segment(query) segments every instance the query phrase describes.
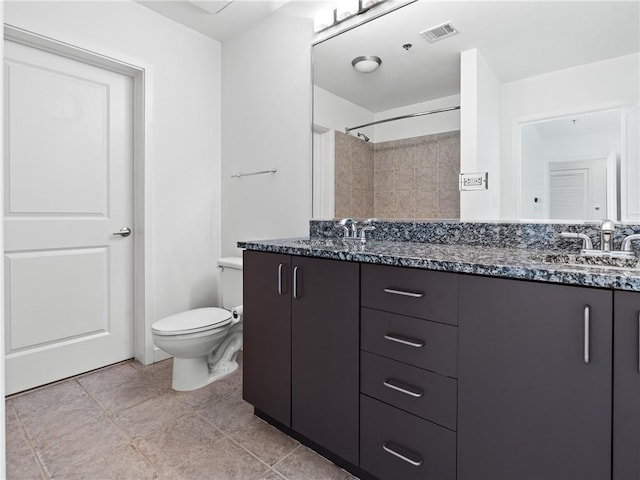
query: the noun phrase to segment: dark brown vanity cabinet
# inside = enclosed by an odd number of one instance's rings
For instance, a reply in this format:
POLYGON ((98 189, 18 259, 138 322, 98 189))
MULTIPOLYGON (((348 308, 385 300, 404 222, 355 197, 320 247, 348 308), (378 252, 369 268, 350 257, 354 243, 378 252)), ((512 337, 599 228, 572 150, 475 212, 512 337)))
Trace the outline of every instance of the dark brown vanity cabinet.
POLYGON ((291 426, 291 257, 287 255, 249 251, 245 251, 243 258, 243 390, 243 398, 257 409, 265 413, 286 426, 291 426))
POLYGON ((359 357, 358 345, 359 331, 359 267, 358 263, 303 257, 292 257, 293 274, 292 309, 292 428, 306 437, 353 464, 358 465, 359 357))
POLYGON ((244 328, 243 393, 244 399, 269 416, 351 463, 358 465, 359 356, 359 263, 249 251, 244 252, 244 328))
POLYGON ((249 251, 244 252, 244 398, 263 413, 380 480, 412 479, 505 480, 640 480, 640 293, 497 278, 249 251))
POLYGON ((614 295, 614 353, 613 362, 614 366, 613 405, 613 480, 635 480, 640 479, 640 293, 616 291, 614 295))
POLYGON ((399 267, 362 264, 361 325, 360 417, 361 467, 381 480, 456 479, 457 379, 457 296, 458 276, 454 274, 399 267))
MULTIPOLYGON (((530 480, 611 479, 612 347, 613 327, 612 323, 613 291, 532 282, 461 275, 459 289, 458 438, 458 480, 506 479, 530 480)), ((637 415, 639 404, 636 392, 635 407, 637 415)), ((637 446, 634 453, 637 462, 637 446)))

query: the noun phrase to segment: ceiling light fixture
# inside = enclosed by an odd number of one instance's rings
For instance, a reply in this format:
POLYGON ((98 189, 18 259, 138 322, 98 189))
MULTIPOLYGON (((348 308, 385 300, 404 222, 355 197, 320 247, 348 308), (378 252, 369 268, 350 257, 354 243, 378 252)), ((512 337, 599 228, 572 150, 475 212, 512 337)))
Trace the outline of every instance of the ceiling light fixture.
POLYGON ((370 73, 378 69, 382 62, 380 57, 368 55, 356 57, 352 61, 352 65, 355 70, 361 73, 370 73))

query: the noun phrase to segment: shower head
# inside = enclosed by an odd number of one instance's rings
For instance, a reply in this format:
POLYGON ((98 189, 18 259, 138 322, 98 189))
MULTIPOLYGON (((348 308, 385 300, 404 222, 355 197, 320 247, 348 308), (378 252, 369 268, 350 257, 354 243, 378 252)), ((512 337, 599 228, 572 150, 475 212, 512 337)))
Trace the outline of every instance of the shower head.
POLYGON ((369 142, 370 138, 365 135, 359 132, 358 131, 357 135, 360 139, 361 137, 365 142, 369 142))

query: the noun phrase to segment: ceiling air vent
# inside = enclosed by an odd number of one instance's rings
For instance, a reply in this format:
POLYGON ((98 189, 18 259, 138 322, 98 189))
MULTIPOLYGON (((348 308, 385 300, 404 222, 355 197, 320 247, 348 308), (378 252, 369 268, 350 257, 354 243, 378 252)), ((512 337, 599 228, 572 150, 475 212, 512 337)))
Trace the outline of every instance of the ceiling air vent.
POLYGON ((458 32, 451 22, 447 22, 442 24, 428 29, 421 32, 420 33, 426 40, 432 43, 455 34, 458 32))

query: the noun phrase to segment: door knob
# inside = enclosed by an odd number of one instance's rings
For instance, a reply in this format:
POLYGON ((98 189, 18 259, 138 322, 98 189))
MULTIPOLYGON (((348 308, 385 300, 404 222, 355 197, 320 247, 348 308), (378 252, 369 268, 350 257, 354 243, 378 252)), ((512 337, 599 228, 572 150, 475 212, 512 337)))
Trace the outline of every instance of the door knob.
POLYGON ((119 232, 114 232, 113 235, 116 235, 124 237, 128 237, 132 232, 130 228, 126 227, 122 227, 119 232))

